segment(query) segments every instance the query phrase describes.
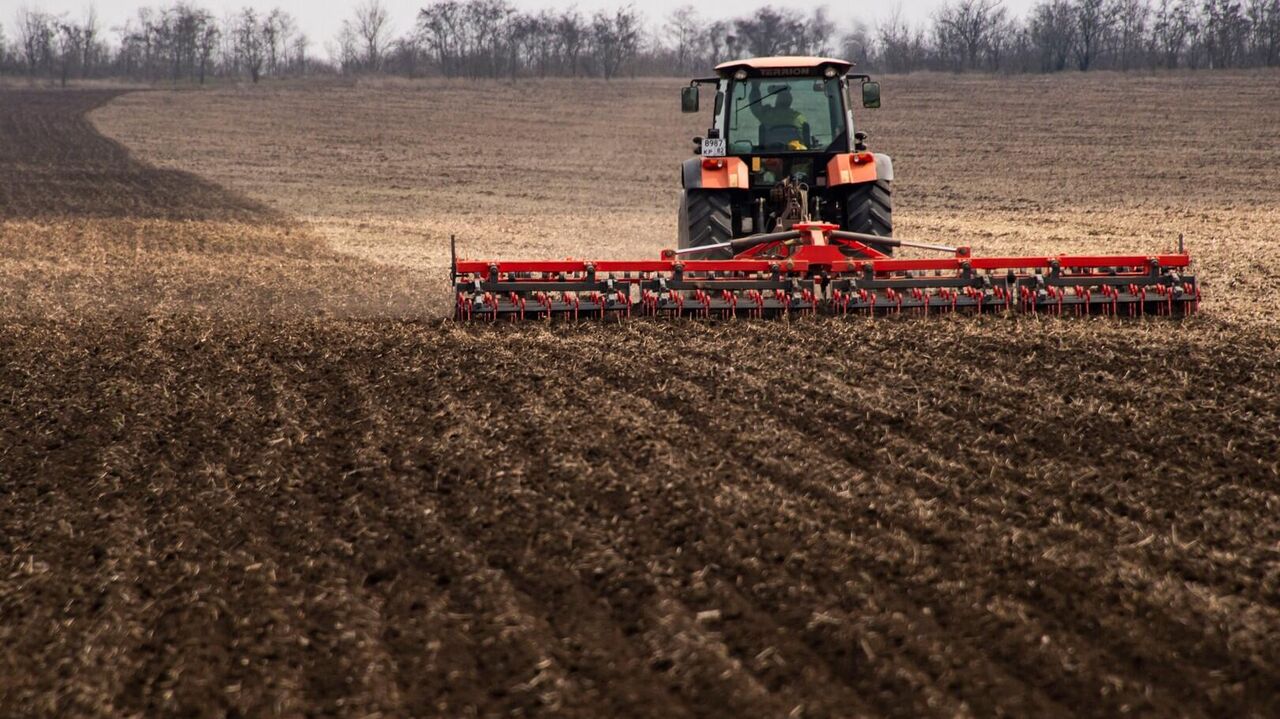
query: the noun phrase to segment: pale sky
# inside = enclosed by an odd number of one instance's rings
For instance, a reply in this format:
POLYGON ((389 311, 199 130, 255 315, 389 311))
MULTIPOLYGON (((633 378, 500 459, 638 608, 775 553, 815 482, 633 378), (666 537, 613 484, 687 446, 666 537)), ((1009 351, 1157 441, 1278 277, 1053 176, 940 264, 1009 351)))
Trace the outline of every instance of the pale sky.
MULTIPOLYGON (((292 15, 309 38, 313 54, 324 55, 327 45, 337 34, 343 19, 349 16, 358 0, 347 2, 318 2, 311 0, 193 0, 193 4, 206 8, 221 18, 228 12, 248 5, 261 9, 279 7, 292 15)), ((90 7, 96 8, 102 26, 109 29, 120 25, 135 14, 137 7, 172 4, 169 0, 0 0, 0 24, 6 28, 6 36, 10 37, 18 7, 29 7, 57 14, 66 13, 74 19, 83 16, 90 7)), ((903 16, 914 23, 923 23, 944 0, 903 0, 899 2, 869 2, 865 0, 825 3, 842 32, 856 17, 871 25, 892 13, 895 7, 901 7, 903 16)), ((649 0, 633 3, 643 13, 650 28, 660 28, 664 17, 675 8, 688 4, 694 4, 704 18, 713 18, 719 12, 729 17, 740 17, 752 9, 767 5, 783 7, 796 3, 744 0, 649 0)), ((586 16, 600 9, 613 9, 624 3, 613 0, 565 0, 514 0, 513 4, 523 10, 558 9, 575 6, 586 16)), ((392 18, 393 34, 397 37, 411 27, 417 12, 426 3, 421 0, 384 0, 392 18)), ((1005 0, 1004 4, 1014 15, 1023 15, 1034 0, 1005 0)), ((803 7, 810 8, 815 6, 804 2, 803 7)))

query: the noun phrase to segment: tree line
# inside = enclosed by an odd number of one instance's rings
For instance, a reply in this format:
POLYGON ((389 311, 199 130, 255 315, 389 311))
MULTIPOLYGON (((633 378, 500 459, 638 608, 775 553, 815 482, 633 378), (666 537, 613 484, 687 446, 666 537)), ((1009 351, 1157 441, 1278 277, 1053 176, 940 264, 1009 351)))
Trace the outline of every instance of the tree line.
POLYGON ((926 25, 914 26, 895 15, 872 28, 858 27, 843 37, 844 52, 889 73, 925 69, 957 71, 1044 72, 1178 68, 1280 67, 1280 0, 1040 0, 1025 17, 1014 17, 996 0, 954 0, 941 7, 926 25))
POLYGON ((1029 72, 1280 66, 1280 0, 1041 0, 1023 17, 1013 15, 997 0, 948 0, 925 23, 910 23, 897 13, 878 23, 854 22, 842 28, 825 7, 802 10, 769 6, 737 18, 707 18, 688 5, 651 24, 631 5, 585 15, 575 9, 520 11, 508 0, 434 0, 420 9, 410 26, 398 29, 381 0, 365 0, 354 8, 335 38, 318 51, 290 13, 248 7, 217 16, 194 2, 183 0, 167 6, 142 8, 120 25, 106 29, 93 11, 74 17, 21 8, 10 27, 0 24, 0 73, 47 79, 64 84, 77 78, 120 77, 138 80, 204 83, 211 78, 242 78, 256 83, 265 77, 336 74, 436 75, 471 78, 704 74, 717 62, 736 57, 787 54, 838 55, 856 61, 861 68, 880 72, 945 71, 1029 72))
POLYGON ((78 19, 27 8, 18 11, 13 39, 9 39, 0 25, 0 72, 50 78, 64 85, 71 79, 119 77, 145 81, 194 81, 202 84, 212 77, 241 76, 257 82, 264 76, 302 75, 312 70, 307 36, 297 30, 295 18, 277 8, 264 13, 249 7, 219 18, 197 5, 180 2, 169 7, 139 9, 133 17, 111 30, 104 29, 93 9, 78 19))

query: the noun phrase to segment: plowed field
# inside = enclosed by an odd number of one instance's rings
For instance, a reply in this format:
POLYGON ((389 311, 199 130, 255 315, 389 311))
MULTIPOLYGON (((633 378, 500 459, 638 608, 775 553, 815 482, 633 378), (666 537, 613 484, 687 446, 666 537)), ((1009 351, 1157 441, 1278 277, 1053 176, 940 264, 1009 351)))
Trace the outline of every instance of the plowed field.
POLYGON ((671 242, 676 162, 695 128, 674 113, 677 82, 323 85, 181 93, 1 91, 0 98, 0 716, 376 716, 1276 716, 1280 702, 1280 328, 1274 278, 1280 268, 1280 86, 1274 74, 991 79, 919 76, 886 81, 886 110, 868 120, 874 142, 897 157, 900 233, 927 240, 964 236, 979 252, 1164 247, 1185 233, 1207 294, 1203 315, 1183 323, 1025 318, 487 326, 446 323, 445 237, 457 232, 476 254, 644 256, 671 242), (608 160, 619 144, 635 148, 634 163, 608 160))

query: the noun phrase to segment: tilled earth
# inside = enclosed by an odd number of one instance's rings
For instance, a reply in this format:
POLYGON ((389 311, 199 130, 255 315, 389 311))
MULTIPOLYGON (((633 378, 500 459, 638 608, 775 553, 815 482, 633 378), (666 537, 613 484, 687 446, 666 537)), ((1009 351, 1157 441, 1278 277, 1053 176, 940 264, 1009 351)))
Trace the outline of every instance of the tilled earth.
POLYGON ((413 272, 337 253, 285 213, 186 173, 142 164, 83 119, 112 93, 4 91, 0 104, 0 715, 393 716, 1027 716, 1100 715, 1273 716, 1280 712, 1280 336, 1273 321, 1251 317, 1243 293, 1266 278, 1219 279, 1219 310, 1183 323, 988 318, 921 321, 827 321, 459 327, 436 320, 413 272))

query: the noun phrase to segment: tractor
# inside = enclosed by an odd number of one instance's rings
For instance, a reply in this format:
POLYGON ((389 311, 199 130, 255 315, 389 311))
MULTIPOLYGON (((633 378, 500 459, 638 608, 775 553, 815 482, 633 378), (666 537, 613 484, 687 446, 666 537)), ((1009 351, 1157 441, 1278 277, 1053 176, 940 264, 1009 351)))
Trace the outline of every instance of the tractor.
POLYGON ((819 57, 772 57, 732 61, 717 65, 714 77, 693 79, 681 92, 682 112, 700 112, 700 85, 715 86, 711 125, 704 136, 693 138, 695 156, 682 162, 682 189, 679 213, 678 248, 723 247, 693 254, 704 259, 731 257, 724 243, 735 238, 787 230, 799 223, 817 221, 833 224, 846 231, 891 238, 893 165, 889 156, 867 151, 867 133, 855 129, 853 107, 879 108, 881 87, 867 75, 851 73, 851 62, 819 57))

